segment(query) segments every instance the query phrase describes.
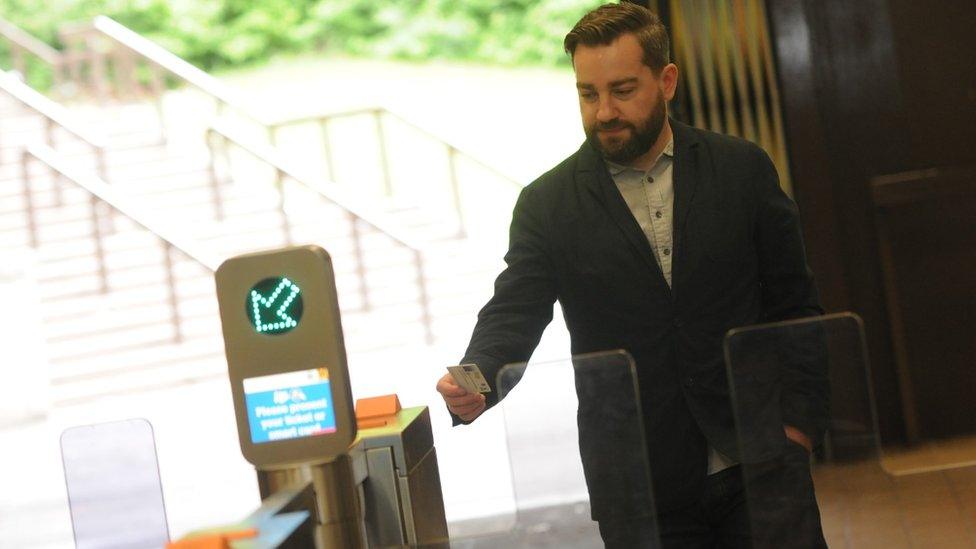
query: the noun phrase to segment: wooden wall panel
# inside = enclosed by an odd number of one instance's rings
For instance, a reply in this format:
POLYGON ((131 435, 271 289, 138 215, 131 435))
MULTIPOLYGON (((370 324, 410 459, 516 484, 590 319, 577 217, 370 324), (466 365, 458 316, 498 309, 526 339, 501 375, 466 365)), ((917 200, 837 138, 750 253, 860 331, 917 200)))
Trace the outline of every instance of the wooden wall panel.
POLYGON ((872 183, 881 259, 903 411, 909 440, 945 437, 976 432, 976 324, 976 167, 952 169, 929 169, 875 178, 872 183))
MULTIPOLYGON (((878 235, 870 183, 877 176, 936 166, 945 169, 976 162, 976 86, 976 41, 976 9, 967 3, 939 0, 922 3, 905 0, 778 0, 768 4, 775 57, 783 99, 786 140, 796 200, 800 206, 810 258, 826 305, 830 311, 853 310, 865 318, 873 367, 873 379, 883 440, 906 440, 905 419, 893 343, 920 348, 917 341, 892 341, 878 235)), ((960 263, 939 255, 930 257, 934 272, 958 268, 960 263)), ((917 433, 923 437, 950 434, 931 430, 917 433)), ((910 332, 897 337, 921 337, 910 332)), ((934 311, 934 302, 924 306, 934 311)))

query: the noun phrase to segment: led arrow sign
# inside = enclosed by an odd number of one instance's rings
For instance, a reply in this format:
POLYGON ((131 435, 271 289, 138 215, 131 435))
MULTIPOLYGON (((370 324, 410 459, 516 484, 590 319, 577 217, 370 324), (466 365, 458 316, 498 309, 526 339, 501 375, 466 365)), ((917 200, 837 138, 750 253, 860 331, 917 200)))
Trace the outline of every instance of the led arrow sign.
POLYGON ((274 277, 263 279, 252 287, 246 301, 246 309, 248 317, 255 330, 259 333, 274 335, 285 333, 297 327, 301 318, 303 310, 303 303, 300 288, 292 281, 284 277, 274 277))

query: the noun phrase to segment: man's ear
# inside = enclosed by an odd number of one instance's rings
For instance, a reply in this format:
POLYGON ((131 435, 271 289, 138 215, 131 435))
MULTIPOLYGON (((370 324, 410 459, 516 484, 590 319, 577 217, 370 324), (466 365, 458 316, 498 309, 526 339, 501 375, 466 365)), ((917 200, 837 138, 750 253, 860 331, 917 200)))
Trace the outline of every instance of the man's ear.
POLYGON ((678 79, 678 68, 674 63, 670 63, 661 69, 659 79, 664 97, 665 101, 671 101, 675 95, 678 79))

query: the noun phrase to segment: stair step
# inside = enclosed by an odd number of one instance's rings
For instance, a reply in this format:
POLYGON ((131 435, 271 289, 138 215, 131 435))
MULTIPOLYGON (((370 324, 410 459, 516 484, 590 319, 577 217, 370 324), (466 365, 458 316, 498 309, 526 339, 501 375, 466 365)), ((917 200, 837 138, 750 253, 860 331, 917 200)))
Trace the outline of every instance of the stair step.
MULTIPOLYGON (((104 308, 94 310, 85 316, 71 322, 63 321, 49 328, 47 341, 53 343, 62 343, 96 336, 102 332, 110 332, 120 334, 131 328, 148 326, 153 324, 164 325, 172 325, 172 314, 168 300, 165 295, 151 306, 129 307, 112 309, 104 308)), ((187 306, 179 306, 179 317, 182 322, 192 319, 203 318, 212 319, 218 315, 217 303, 214 299, 209 306, 203 306, 199 303, 191 309, 187 306)))
POLYGON ((129 148, 110 148, 106 151, 110 174, 113 170, 130 169, 136 167, 144 167, 159 164, 173 164, 203 166, 209 166, 209 152, 205 149, 179 149, 168 144, 155 143, 150 145, 139 145, 129 148))
MULTIPOLYGON (((161 299, 160 295, 165 291, 147 285, 122 289, 114 288, 107 296, 94 291, 64 299, 50 300, 42 300, 43 320, 49 324, 67 322, 82 318, 102 309, 128 310, 157 305, 161 299)), ((214 303, 216 300, 212 276, 202 276, 196 280, 180 279, 178 286, 178 294, 180 298, 180 308, 188 307, 192 309, 197 302, 214 303)))
MULTIPOLYGON (((12 157, 9 151, 0 156, 0 181, 5 187, 13 182, 20 184, 23 176, 23 169, 21 160, 23 147, 19 147, 14 151, 16 156, 12 157)), ((67 164, 85 173, 94 173, 95 157, 89 150, 84 150, 74 154, 64 154, 63 161, 67 164)), ((33 159, 28 163, 28 173, 32 179, 50 176, 50 169, 40 162, 33 159)), ((34 144, 35 140, 24 144, 34 144)))
MULTIPOLYGON (((35 224, 40 225, 47 225, 62 222, 73 222, 90 219, 91 213, 89 202, 78 202, 59 206, 47 205, 35 207, 35 224)), ((22 200, 16 209, 0 210, 0 231, 26 229, 27 215, 22 200)))
MULTIPOLYGON (((48 343, 48 353, 53 361, 66 362, 60 357, 88 358, 98 356, 109 356, 118 350, 134 349, 176 343, 174 327, 167 323, 140 324, 121 331, 91 335, 82 341, 54 341, 48 343)), ((190 318, 181 323, 181 328, 188 337, 212 337, 219 341, 220 337, 219 321, 215 318, 190 318)))
MULTIPOLYGON (((79 298, 84 298, 95 295, 102 295, 100 281, 96 275, 85 277, 75 277, 68 279, 51 281, 44 284, 41 289, 41 297, 43 301, 50 301, 79 298)), ((109 293, 122 292, 145 287, 150 288, 158 295, 165 296, 165 273, 160 269, 148 268, 116 273, 109 273, 108 280, 109 293)), ((194 292, 201 288, 212 285, 213 281, 208 275, 194 278, 181 277, 178 284, 180 292, 185 291, 194 292)))
MULTIPOLYGON (((169 360, 142 367, 115 370, 101 375, 94 374, 87 377, 72 378, 63 382, 53 378, 50 392, 54 406, 64 406, 119 395, 124 395, 157 390, 209 380, 226 378, 227 374, 226 363, 221 355, 216 353, 211 356, 201 356, 194 359, 169 360)), ((169 351, 169 347, 160 346, 159 350, 169 351)))
MULTIPOLYGON (((117 221, 119 230, 113 233, 107 234, 103 240, 102 245, 106 255, 122 253, 159 246, 159 238, 144 230, 123 230, 127 222, 124 218, 119 217, 117 221)), ((92 256, 95 252, 95 244, 91 236, 83 236, 68 241, 56 241, 42 242, 35 251, 39 262, 52 262, 74 258, 92 256)))
POLYGON ((210 177, 208 165, 206 159, 194 158, 169 158, 167 159, 147 160, 123 166, 116 164, 110 165, 108 172, 111 180, 122 188, 130 192, 151 192, 159 190, 162 184, 166 184, 164 188, 168 190, 171 184, 175 184, 180 188, 187 188, 193 186, 209 186, 210 177))
MULTIPOLYGON (((165 322, 170 322, 170 313, 168 295, 161 298, 158 289, 154 289, 149 299, 123 301, 118 299, 113 294, 107 297, 98 295, 104 299, 90 301, 87 307, 80 304, 69 307, 63 306, 63 302, 54 303, 48 302, 43 310, 45 323, 49 326, 48 337, 54 337, 79 331, 87 325, 110 316, 140 320, 148 311, 165 310, 165 314, 159 313, 165 322)), ((180 291, 178 308, 181 316, 217 315, 217 302, 212 288, 207 291, 203 290, 191 296, 188 292, 180 291)))

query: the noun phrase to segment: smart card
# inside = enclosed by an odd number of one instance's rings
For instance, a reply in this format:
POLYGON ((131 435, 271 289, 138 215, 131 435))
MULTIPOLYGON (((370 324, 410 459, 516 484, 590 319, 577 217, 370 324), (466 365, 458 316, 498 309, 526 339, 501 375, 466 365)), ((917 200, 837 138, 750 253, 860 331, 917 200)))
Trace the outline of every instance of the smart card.
POLYGON ((451 366, 447 368, 459 386, 471 393, 490 393, 491 389, 485 378, 476 364, 463 364, 465 365, 451 366))

